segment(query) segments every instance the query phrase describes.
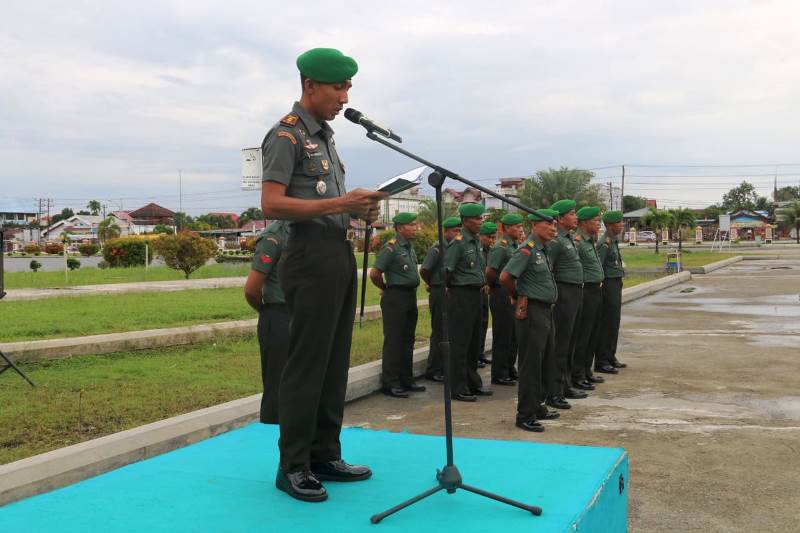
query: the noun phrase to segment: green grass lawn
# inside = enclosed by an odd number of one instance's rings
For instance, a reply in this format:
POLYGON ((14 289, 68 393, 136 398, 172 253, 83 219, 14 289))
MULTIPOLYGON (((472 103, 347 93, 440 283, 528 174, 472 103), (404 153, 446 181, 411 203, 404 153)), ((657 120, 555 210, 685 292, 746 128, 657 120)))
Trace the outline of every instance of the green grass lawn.
MULTIPOLYGON (((665 268, 666 254, 662 247, 657 255, 653 249, 635 249, 627 247, 621 247, 621 254, 627 269, 648 269, 665 268)), ((723 253, 704 251, 692 251, 684 248, 682 255, 682 259, 684 268, 690 268, 704 265, 736 256, 742 254, 723 253)))
MULTIPOLYGON (((181 280, 185 279, 183 273, 164 266, 146 268, 142 267, 100 269, 95 267, 86 267, 70 272, 66 282, 64 272, 9 272, 5 274, 6 289, 33 288, 48 288, 69 286, 122 283, 150 281, 162 281, 181 280)), ((191 279, 200 279, 226 277, 246 276, 250 270, 249 263, 225 263, 205 265, 192 274, 191 279)))
MULTIPOLYGON (((0 377, 0 465, 40 453, 260 392, 260 363, 257 340, 251 337, 244 339, 227 339, 216 343, 68 359, 21 365, 38 387, 33 388, 11 371, 0 377)), ((351 367, 380 358, 383 337, 381 321, 371 321, 364 328, 354 327, 351 367)), ((427 311, 421 311, 417 328, 418 344, 427 344, 430 333, 430 320, 427 311)))
MULTIPOLYGON (((220 289, 198 289, 170 292, 143 292, 114 295, 100 295, 50 298, 38 300, 0 301, 0 314, 2 318, 2 327, 0 331, 0 342, 10 342, 51 338, 72 337, 108 333, 183 326, 207 323, 256 318, 258 314, 245 303, 242 288, 224 288, 220 289)), ((368 281, 366 297, 366 306, 378 304, 380 300, 378 290, 368 281)), ((421 287, 418 298, 425 299, 427 294, 421 287)))

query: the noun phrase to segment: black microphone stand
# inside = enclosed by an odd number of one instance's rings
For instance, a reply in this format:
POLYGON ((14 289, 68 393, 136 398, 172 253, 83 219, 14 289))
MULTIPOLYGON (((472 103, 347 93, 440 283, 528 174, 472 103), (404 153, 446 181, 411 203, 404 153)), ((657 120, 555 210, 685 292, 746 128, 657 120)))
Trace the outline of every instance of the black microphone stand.
MULTIPOLYGON (((446 305, 442 305, 442 339, 439 344, 444 363, 444 397, 446 452, 446 466, 436 472, 437 485, 383 512, 373 515, 370 520, 374 524, 399 511, 444 489, 448 494, 453 494, 460 489, 528 511, 537 516, 542 514, 541 508, 516 501, 488 492, 476 487, 463 483, 461 474, 454 463, 451 400, 451 378, 449 329, 446 305)), ((535 210, 514 201, 464 178, 454 172, 432 163, 380 137, 373 131, 368 131, 367 137, 435 170, 428 176, 428 182, 435 190, 437 210, 437 224, 440 252, 439 268, 444 279, 444 254, 445 246, 443 228, 442 187, 446 178, 454 179, 527 212, 535 214, 545 220, 551 221, 552 218, 535 210)))
MULTIPOLYGON (((5 228, 0 227, 0 301, 6 294, 4 287, 4 257, 5 253, 4 236, 5 228)), ((20 368, 0 350, 0 358, 5 362, 1 368, 0 366, 0 375, 9 369, 13 369, 15 371, 33 387, 36 386, 20 368)))

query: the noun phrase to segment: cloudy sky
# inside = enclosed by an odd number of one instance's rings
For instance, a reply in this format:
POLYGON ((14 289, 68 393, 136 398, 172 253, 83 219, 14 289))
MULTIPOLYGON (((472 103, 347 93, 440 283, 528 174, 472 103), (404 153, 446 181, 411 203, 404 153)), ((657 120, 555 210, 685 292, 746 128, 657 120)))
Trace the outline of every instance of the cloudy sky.
MULTIPOLYGON (((620 184, 620 164, 626 164, 626 192, 656 198, 661 205, 697 206, 718 201, 724 191, 747 177, 767 195, 776 176, 779 185, 800 183, 800 89, 800 32, 796 31, 800 5, 792 1, 707 1, 685 2, 614 1, 428 2, 208 2, 50 2, 31 0, 4 6, 0 26, 0 195, 23 199, 50 197, 60 207, 82 208, 89 199, 101 199, 111 208, 135 208, 150 200, 178 209, 178 172, 182 173, 183 208, 190 213, 241 209, 258 204, 257 193, 239 191, 241 148, 259 145, 266 130, 288 110, 300 91, 295 56, 313 46, 337 47, 357 59, 360 69, 350 94, 352 105, 404 135, 405 146, 488 186, 499 177, 529 175, 539 169, 563 166, 597 169, 597 182, 620 184)), ((362 130, 341 118, 334 122, 339 150, 348 167, 349 186, 371 186, 415 164, 364 138, 362 130)))

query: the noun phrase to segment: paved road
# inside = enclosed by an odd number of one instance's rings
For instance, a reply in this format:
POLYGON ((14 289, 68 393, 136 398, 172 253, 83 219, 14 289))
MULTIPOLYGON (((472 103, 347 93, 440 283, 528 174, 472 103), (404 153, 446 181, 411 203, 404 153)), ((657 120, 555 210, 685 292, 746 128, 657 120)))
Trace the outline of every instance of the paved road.
MULTIPOLYGON (((474 404, 454 403, 455 435, 482 438, 519 439, 588 445, 623 447, 631 454, 630 531, 654 532, 695 531, 796 531, 800 514, 800 385, 800 258, 769 261, 758 260, 742 262, 624 306, 620 359, 630 364, 619 376, 613 376, 586 400, 576 400, 559 421, 549 422, 545 434, 527 434, 514 427, 516 390, 497 386, 493 397, 474 404)), ((427 382, 429 391, 406 401, 374 395, 348 405, 345 423, 395 431, 443 434, 441 387, 427 382)))

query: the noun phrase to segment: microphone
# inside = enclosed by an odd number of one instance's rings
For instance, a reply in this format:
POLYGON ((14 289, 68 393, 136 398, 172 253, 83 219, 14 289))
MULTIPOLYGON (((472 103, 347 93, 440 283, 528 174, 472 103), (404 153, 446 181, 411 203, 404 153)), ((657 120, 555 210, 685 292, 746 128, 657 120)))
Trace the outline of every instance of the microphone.
POLYGON ((361 125, 370 132, 376 133, 384 137, 397 141, 398 143, 402 143, 401 137, 394 133, 389 129, 373 121, 365 116, 359 111, 353 108, 347 108, 344 113, 345 118, 354 123, 361 125))

